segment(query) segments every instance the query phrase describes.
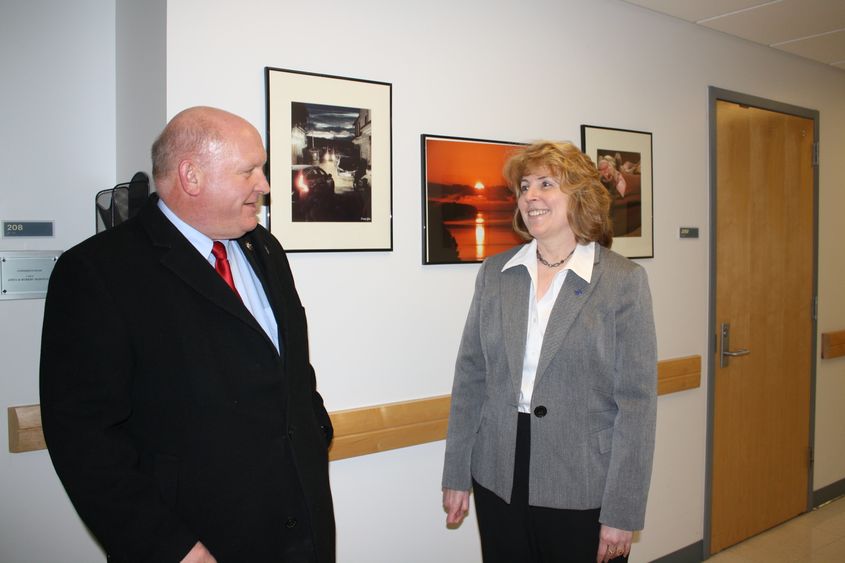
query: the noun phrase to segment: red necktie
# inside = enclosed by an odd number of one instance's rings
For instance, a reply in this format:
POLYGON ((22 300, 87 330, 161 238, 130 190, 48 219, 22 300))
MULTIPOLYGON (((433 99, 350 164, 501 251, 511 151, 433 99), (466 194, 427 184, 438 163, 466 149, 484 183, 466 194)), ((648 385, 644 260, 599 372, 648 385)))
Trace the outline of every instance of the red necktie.
POLYGON ((234 292, 240 297, 235 285, 232 275, 229 262, 227 258, 227 254, 226 249, 222 243, 218 241, 214 241, 212 251, 212 253, 215 258, 215 269, 217 272, 234 292))

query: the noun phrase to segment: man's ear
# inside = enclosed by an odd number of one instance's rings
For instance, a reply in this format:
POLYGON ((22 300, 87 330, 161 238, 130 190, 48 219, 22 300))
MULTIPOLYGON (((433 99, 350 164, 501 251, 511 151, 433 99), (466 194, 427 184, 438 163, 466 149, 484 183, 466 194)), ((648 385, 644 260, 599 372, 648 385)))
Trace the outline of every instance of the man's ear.
POLYGON ((190 196, 197 196, 200 190, 200 185, 201 171, 193 161, 188 159, 180 161, 178 169, 180 185, 183 192, 190 196))

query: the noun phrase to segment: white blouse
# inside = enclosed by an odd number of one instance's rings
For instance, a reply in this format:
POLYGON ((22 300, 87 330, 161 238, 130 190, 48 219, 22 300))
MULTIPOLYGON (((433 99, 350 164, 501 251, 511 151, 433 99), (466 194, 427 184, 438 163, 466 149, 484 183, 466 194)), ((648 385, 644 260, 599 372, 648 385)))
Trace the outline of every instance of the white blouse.
POLYGON ((572 256, 563 269, 557 272, 550 287, 540 300, 536 299, 538 279, 536 252, 537 244, 535 239, 523 246, 503 267, 502 272, 513 267, 524 266, 530 275, 531 283, 528 306, 529 310, 525 353, 523 363, 521 387, 517 411, 530 414, 532 394, 547 324, 561 288, 565 281, 568 271, 572 270, 580 277, 589 283, 591 279, 595 255, 595 242, 584 245, 578 244, 572 256))

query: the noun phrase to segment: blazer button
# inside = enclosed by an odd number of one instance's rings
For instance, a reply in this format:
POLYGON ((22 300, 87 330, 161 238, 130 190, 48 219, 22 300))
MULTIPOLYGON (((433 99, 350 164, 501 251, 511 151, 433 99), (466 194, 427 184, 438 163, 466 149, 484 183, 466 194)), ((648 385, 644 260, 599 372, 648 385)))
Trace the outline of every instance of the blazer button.
POLYGON ((296 519, 291 517, 292 518, 288 518, 285 522, 285 527, 289 529, 291 529, 297 526, 297 521, 296 519))
POLYGON ((535 408, 533 412, 538 418, 542 418, 543 417, 547 414, 547 408, 544 406, 540 405, 535 408))

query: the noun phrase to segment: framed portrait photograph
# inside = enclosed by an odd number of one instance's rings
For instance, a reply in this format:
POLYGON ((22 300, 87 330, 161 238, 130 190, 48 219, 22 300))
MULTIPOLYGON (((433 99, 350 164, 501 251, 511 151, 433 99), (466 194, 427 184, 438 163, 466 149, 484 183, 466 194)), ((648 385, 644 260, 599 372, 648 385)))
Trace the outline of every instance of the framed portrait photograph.
POLYGON ((652 164, 652 134, 647 132, 581 125, 582 150, 592 158, 599 170, 601 181, 611 196, 611 216, 614 231, 613 250, 629 258, 653 258, 653 187, 652 164))
POLYGON ((423 264, 476 263, 525 241, 512 229, 512 220, 516 206, 516 199, 502 174, 504 163, 520 143, 442 136, 421 134, 423 211, 423 264))
POLYGON ((272 187, 267 220, 270 230, 289 252, 320 251, 392 251, 392 85, 388 83, 265 67, 267 112, 268 176, 272 187))

